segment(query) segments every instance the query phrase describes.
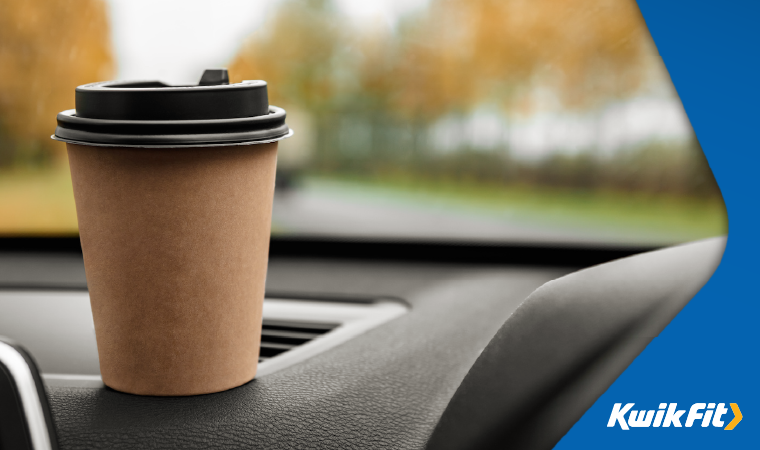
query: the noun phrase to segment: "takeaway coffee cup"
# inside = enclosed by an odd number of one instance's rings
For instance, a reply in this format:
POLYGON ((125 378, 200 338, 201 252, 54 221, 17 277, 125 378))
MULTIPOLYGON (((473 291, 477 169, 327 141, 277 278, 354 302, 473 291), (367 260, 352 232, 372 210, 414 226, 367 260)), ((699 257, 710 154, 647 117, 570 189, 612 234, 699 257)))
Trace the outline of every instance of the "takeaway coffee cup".
POLYGON ((114 390, 141 395, 178 396, 219 392, 250 382, 257 370, 278 141, 292 134, 285 122, 285 111, 268 104, 266 82, 256 81, 228 84, 226 70, 206 70, 199 86, 169 86, 159 82, 100 82, 76 88, 76 109, 60 112, 54 140, 66 141, 103 382, 114 390))

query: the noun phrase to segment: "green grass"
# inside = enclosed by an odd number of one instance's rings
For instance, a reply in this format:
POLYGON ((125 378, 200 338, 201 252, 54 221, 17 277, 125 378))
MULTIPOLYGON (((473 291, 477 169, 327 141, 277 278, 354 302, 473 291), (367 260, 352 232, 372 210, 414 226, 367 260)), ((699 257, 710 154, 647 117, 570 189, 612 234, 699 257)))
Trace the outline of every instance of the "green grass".
POLYGON ((597 230, 630 237, 631 241, 683 242, 727 233, 727 218, 723 202, 717 198, 702 199, 675 195, 635 193, 606 190, 592 191, 579 191, 531 186, 508 186, 470 181, 428 180, 403 176, 391 176, 370 178, 321 176, 308 178, 305 184, 313 188, 349 192, 356 196, 382 198, 417 204, 422 207, 436 206, 473 213, 500 216, 512 221, 530 225, 578 230, 597 230))
MULTIPOLYGON (((659 242, 680 242, 728 233, 724 205, 718 198, 701 199, 670 195, 660 195, 606 191, 583 192, 527 186, 507 186, 470 181, 428 180, 399 176, 390 176, 371 178, 322 176, 305 178, 306 187, 322 190, 331 195, 349 195, 372 200, 402 202, 419 207, 440 207, 470 214, 492 215, 523 224, 567 229, 613 231, 622 236, 632 236, 632 240, 647 240, 659 242)), ((77 232, 76 213, 69 171, 65 163, 46 169, 18 169, 11 171, 0 171, 0 234, 65 234, 77 232)))

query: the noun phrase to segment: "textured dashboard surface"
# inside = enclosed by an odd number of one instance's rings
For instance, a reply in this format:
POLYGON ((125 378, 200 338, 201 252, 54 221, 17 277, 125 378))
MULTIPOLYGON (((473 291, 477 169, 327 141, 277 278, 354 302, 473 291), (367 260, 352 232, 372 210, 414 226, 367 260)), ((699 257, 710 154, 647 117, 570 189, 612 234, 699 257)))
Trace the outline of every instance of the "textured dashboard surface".
MULTIPOLYGON (((504 321, 529 294, 544 283, 568 273, 571 269, 549 268, 488 267, 378 262, 289 259, 274 259, 270 264, 267 291, 293 294, 355 296, 391 296, 403 299, 411 306, 410 313, 298 365, 255 380, 239 388, 217 394, 184 398, 150 398, 118 393, 108 389, 50 388, 49 395, 62 449, 99 448, 257 448, 277 449, 334 448, 423 448, 437 422, 466 373, 504 321)), ((76 261, 58 256, 40 256, 47 271, 76 277, 76 261)), ((28 261, 27 270, 15 269, 13 282, 0 279, 0 285, 53 283, 28 271, 40 266, 28 261)), ((20 267, 12 261, 19 256, 0 257, 0 267, 20 267)), ((75 285, 75 279, 59 275, 67 284, 75 285)))
POLYGON ((503 325, 472 367, 449 404, 428 444, 428 450, 489 449, 552 449, 630 364, 708 281, 722 259, 726 238, 714 238, 642 254, 585 269, 545 284, 528 297, 503 325))

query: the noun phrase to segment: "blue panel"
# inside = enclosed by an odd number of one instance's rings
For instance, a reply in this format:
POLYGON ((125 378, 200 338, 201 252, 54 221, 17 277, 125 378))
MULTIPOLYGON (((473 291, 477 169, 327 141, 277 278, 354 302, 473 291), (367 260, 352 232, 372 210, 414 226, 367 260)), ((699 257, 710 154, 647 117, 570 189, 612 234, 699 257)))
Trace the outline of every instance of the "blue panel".
POLYGON ((556 447, 561 449, 576 448, 758 448, 757 431, 760 427, 758 408, 758 380, 760 297, 756 290, 760 245, 758 219, 758 169, 760 165, 760 147, 758 143, 760 95, 758 85, 760 53, 760 2, 725 2, 640 0, 639 6, 679 94, 725 199, 729 218, 729 241, 722 263, 710 281, 702 290, 593 406, 556 447), (738 403, 744 418, 731 432, 711 425, 702 428, 700 419, 690 428, 635 428, 624 432, 619 425, 608 429, 607 423, 615 403, 635 403, 634 409, 657 409, 662 402, 678 404, 676 408, 686 410, 679 422, 683 425, 693 403, 725 403, 728 411, 723 418, 727 425, 734 417, 728 403, 738 403))

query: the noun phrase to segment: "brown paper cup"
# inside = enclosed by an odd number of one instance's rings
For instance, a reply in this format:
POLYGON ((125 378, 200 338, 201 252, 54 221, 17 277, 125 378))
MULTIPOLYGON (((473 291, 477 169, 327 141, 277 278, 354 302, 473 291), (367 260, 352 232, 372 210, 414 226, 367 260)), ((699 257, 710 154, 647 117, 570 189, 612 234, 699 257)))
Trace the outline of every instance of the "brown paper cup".
POLYGON ((116 390, 140 395, 179 396, 218 392, 242 385, 254 378, 258 360, 276 164, 277 142, 265 144, 195 148, 114 148, 67 144, 81 240, 97 340, 103 383, 116 390))

